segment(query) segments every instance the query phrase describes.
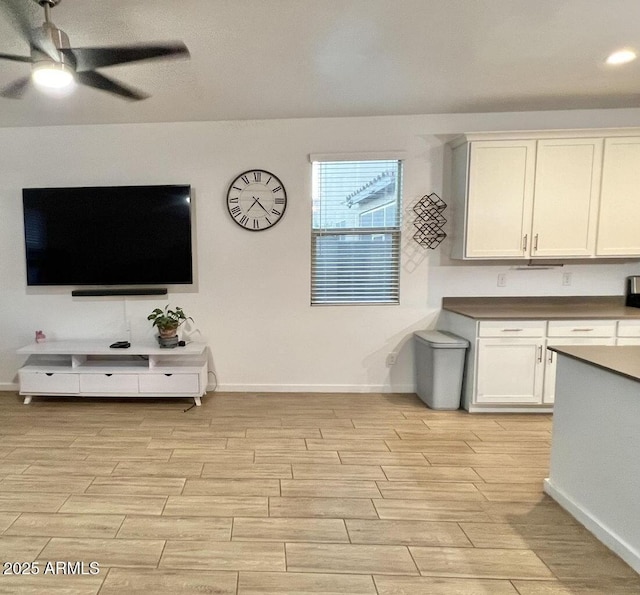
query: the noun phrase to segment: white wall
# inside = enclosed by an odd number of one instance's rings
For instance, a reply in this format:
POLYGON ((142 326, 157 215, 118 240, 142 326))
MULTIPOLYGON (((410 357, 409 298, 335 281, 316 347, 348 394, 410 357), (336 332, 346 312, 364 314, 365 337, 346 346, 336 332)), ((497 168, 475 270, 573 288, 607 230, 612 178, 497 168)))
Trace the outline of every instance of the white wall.
POLYGON ((482 114, 241 122, 216 122, 0 129, 0 306, 3 316, 0 350, 0 388, 13 389, 16 371, 23 360, 14 354, 16 348, 33 341, 34 331, 41 328, 50 339, 101 337, 107 342, 131 335, 132 340, 153 338, 146 314, 164 301, 155 297, 115 298, 72 298, 68 288, 27 289, 25 279, 21 200, 22 187, 50 186, 191 183, 195 205, 197 286, 192 292, 170 291, 169 303, 181 306, 192 316, 211 348, 213 365, 221 390, 289 391, 413 391, 412 331, 433 325, 443 295, 511 295, 622 294, 625 275, 640 274, 639 263, 569 265, 562 270, 573 272, 573 286, 561 286, 561 271, 512 271, 505 265, 466 265, 448 260, 445 246, 435 251, 424 250, 413 243, 411 219, 405 225, 400 306, 309 307, 311 190, 309 153, 406 151, 404 190, 406 212, 421 195, 435 191, 443 197, 443 142, 453 134, 484 130, 640 126, 640 109, 507 114, 482 114), (262 233, 249 233, 232 222, 225 208, 227 184, 239 173, 251 168, 264 168, 277 174, 285 184, 289 200, 286 215, 276 227, 262 233), (389 369, 384 362, 390 351, 399 352, 398 363, 389 369), (507 271, 507 287, 496 288, 497 273, 507 271))

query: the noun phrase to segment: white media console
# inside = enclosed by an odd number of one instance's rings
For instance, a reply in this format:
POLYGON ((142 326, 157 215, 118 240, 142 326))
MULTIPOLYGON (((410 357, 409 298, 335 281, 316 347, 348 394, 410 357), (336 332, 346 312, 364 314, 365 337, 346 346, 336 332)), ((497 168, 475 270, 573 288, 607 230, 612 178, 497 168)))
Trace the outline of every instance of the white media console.
POLYGON ((52 341, 31 344, 20 349, 16 353, 30 356, 19 372, 19 393, 25 397, 24 404, 30 403, 33 396, 152 397, 188 397, 194 399, 196 405, 201 406, 201 398, 206 392, 208 373, 206 344, 193 342, 181 347, 168 349, 149 344, 133 344, 126 349, 109 348, 109 340, 103 342, 73 341, 52 341))

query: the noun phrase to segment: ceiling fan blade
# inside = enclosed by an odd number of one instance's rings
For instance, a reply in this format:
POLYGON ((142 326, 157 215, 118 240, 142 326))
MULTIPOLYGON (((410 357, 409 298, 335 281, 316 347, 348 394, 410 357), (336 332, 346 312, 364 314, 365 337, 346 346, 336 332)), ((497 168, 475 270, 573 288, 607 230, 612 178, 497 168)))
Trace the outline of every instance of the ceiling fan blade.
POLYGON ((3 0, 0 4, 0 11, 5 14, 8 21, 21 36, 27 39, 31 38, 32 23, 35 16, 35 7, 32 3, 28 3, 21 0, 3 0))
POLYGON ((0 59, 10 60, 11 61, 22 62, 31 63, 32 61, 31 57, 28 57, 12 55, 8 54, 0 53, 0 59))
POLYGON ((130 45, 125 46, 105 47, 74 48, 70 50, 61 50, 65 53, 71 52, 77 61, 76 71, 80 72, 93 70, 99 68, 133 62, 156 59, 170 59, 190 56, 188 49, 184 43, 180 42, 168 42, 170 43, 130 45))
POLYGON ((7 87, 6 87, 0 92, 0 96, 11 99, 21 99, 25 92, 29 88, 31 81, 31 76, 26 76, 17 80, 13 83, 7 87))
POLYGON ((146 99, 149 95, 120 83, 97 72, 91 71, 85 72, 77 72, 75 78, 78 83, 84 85, 115 94, 131 101, 136 101, 146 99))

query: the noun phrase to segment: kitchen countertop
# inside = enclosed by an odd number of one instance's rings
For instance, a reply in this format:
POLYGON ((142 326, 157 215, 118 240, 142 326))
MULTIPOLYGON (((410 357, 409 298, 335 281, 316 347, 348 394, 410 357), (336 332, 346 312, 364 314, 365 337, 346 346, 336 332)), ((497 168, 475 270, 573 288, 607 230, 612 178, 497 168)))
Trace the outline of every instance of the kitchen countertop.
POLYGON ((595 366, 603 369, 631 379, 640 382, 640 345, 628 346, 613 346, 582 345, 578 346, 547 347, 552 351, 595 366))
POLYGON ((563 320, 606 319, 640 319, 640 308, 625 307, 625 296, 551 296, 547 297, 443 297, 442 309, 479 320, 563 320))

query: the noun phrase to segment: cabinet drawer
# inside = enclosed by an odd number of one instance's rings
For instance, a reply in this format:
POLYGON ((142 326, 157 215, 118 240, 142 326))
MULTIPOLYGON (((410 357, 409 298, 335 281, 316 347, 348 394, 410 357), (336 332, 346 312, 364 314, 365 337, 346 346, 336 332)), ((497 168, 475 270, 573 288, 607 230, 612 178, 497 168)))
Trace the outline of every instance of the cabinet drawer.
POLYGON ((19 372, 20 393, 64 394, 75 394, 79 392, 79 380, 77 374, 54 373, 38 372, 19 372))
POLYGON ((640 320, 622 320, 618 322, 618 336, 623 337, 640 337, 640 320))
POLYGON ((621 346, 623 346, 640 345, 640 337, 625 337, 621 338, 616 339, 616 345, 621 346))
POLYGON ((199 378, 198 374, 141 374, 139 377, 139 388, 141 393, 181 393, 200 394, 199 378))
POLYGON ((82 374, 80 377, 80 392, 85 393, 100 393, 104 394, 115 393, 138 393, 138 376, 135 374, 82 374))
POLYGON ((503 338, 516 337, 544 337, 546 329, 546 321, 538 321, 524 320, 522 321, 481 321, 479 324, 479 337, 499 337, 503 338))
POLYGON ((616 322, 612 320, 572 320, 570 321, 550 321, 548 328, 548 337, 614 337, 616 333, 616 322))

